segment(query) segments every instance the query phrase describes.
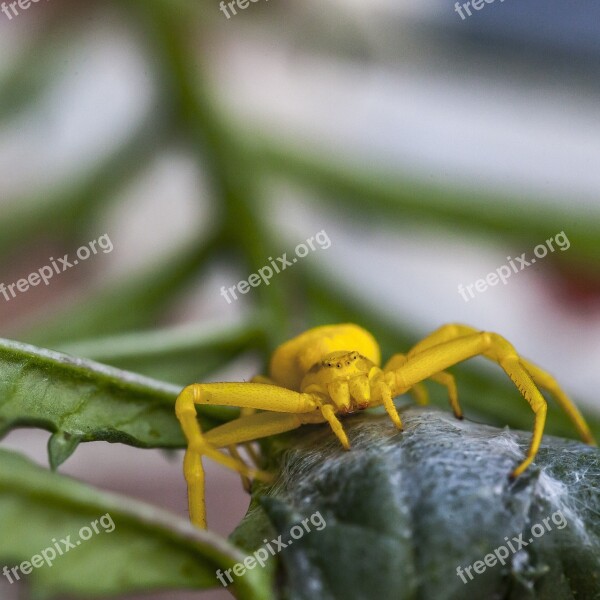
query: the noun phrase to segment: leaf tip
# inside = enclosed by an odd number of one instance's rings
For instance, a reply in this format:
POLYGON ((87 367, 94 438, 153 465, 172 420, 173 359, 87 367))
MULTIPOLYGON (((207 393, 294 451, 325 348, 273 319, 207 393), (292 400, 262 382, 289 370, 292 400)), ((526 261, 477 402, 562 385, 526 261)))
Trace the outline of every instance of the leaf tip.
POLYGON ((73 454, 82 439, 70 433, 63 431, 58 431, 51 436, 48 443, 48 451, 50 466, 52 470, 56 470, 62 464, 73 454))

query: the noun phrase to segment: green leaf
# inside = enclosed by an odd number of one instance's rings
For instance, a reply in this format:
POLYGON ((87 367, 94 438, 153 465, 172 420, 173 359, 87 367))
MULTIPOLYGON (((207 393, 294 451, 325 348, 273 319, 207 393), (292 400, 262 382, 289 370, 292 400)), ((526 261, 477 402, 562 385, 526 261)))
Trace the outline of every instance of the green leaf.
POLYGON ((404 432, 397 431, 387 416, 365 414, 346 418, 343 422, 353 448, 345 452, 327 426, 313 426, 271 442, 270 457, 280 462, 280 476, 271 487, 254 491, 263 508, 255 506, 231 539, 250 550, 260 547, 264 538, 291 541, 291 527, 313 517, 312 531, 304 533, 280 553, 282 595, 291 599, 377 598, 381 600, 487 598, 570 600, 577 598, 600 598, 600 450, 580 443, 546 436, 533 465, 513 483, 507 476, 523 458, 532 434, 456 420, 450 411, 415 407, 403 411, 404 432), (457 566, 464 570, 522 533, 527 546, 517 553, 508 551, 505 562, 487 568, 464 583, 457 574, 457 566))
MULTIPOLYGON (((21 581, 28 586, 30 600, 62 599, 69 595, 85 598, 101 598, 129 592, 182 588, 201 589, 219 586, 215 570, 224 570, 243 560, 244 555, 227 541, 213 533, 197 529, 184 520, 149 505, 113 494, 106 493, 66 477, 45 470, 16 454, 0 449, 0 564, 8 566, 10 575, 16 584, 15 574, 9 570, 45 552, 50 564, 34 558, 36 566, 29 575, 17 570, 21 581), (62 552, 74 543, 62 557, 56 549, 55 540, 62 552)), ((270 583, 267 573, 258 568, 236 579, 236 596, 241 599, 264 600, 271 598, 270 583)))
MULTIPOLYGON (((12 341, 0 339, 0 437, 15 427, 40 427, 53 433, 49 443, 49 460, 54 469, 67 459, 79 443, 99 440, 147 448, 185 448, 185 441, 174 412, 174 402, 181 388, 138 375, 86 360, 12 341)), ((208 429, 235 412, 222 409, 201 412, 202 426, 208 429)))

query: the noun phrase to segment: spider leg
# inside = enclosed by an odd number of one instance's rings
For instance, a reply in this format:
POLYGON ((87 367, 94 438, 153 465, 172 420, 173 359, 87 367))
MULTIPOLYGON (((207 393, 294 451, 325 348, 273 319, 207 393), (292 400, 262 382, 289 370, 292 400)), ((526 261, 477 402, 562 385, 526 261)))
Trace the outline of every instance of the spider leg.
MULTIPOLYGON (((246 444, 250 441, 293 430, 304 423, 301 415, 267 412, 261 412, 234 420, 212 429, 203 435, 205 442, 213 448, 227 447, 232 456, 239 461, 239 464, 244 464, 237 449, 237 444, 246 444)), ((206 529, 206 517, 204 483, 204 477, 202 472, 202 477, 194 481, 188 480, 190 503, 189 509, 193 524, 206 529), (192 488, 195 484, 197 488, 192 495, 192 488), (195 503, 192 507, 192 499, 193 495, 195 503)), ((251 486, 250 477, 243 470, 234 469, 240 474, 245 491, 250 492, 251 486)), ((270 476, 262 471, 254 471, 263 480, 269 480, 270 476)), ((213 456, 201 450, 198 454, 200 470, 202 468, 201 455, 213 456)), ((191 447, 187 452, 193 451, 191 447)))
MULTIPOLYGON (((320 413, 310 415, 303 415, 267 412, 263 412, 231 421, 215 428, 202 435, 203 441, 201 445, 191 444, 186 452, 184 467, 186 478, 188 484, 189 510, 192 523, 201 528, 206 528, 205 488, 204 481, 204 471, 202 463, 202 455, 215 459, 236 471, 248 479, 252 476, 260 475, 262 480, 269 480, 271 476, 261 471, 256 471, 245 466, 241 460, 229 465, 218 459, 218 455, 229 459, 215 448, 229 447, 235 449, 238 444, 242 444, 250 441, 293 430, 306 422, 323 422, 320 413)), ((240 458, 235 450, 233 455, 240 458)))
MULTIPOLYGON (((547 391, 551 394, 573 423, 583 441, 592 445, 596 445, 595 439, 583 417, 577 408, 560 387, 554 378, 548 373, 529 361, 519 357, 519 361, 529 374, 537 386, 547 391)), ((438 344, 469 335, 482 333, 472 327, 460 324, 449 324, 441 327, 425 338, 413 347, 407 355, 410 357, 438 344)), ((496 360, 492 354, 484 353, 485 357, 491 360, 496 360)))
POLYGON ((383 404, 391 420, 399 430, 403 430, 403 424, 396 408, 393 402, 394 395, 390 386, 387 382, 383 381, 377 383, 375 387, 376 392, 375 395, 376 400, 379 399, 383 404))
POLYGON ((590 445, 597 445, 593 435, 583 417, 577 408, 570 399, 563 391, 555 379, 549 374, 536 365, 522 358, 521 357, 520 362, 527 370, 536 384, 541 388, 549 392, 569 417, 574 424, 583 440, 590 445))
MULTIPOLYGON (((244 462, 238 450, 236 445, 231 445, 227 447, 227 448, 231 456, 240 462, 244 462)), ((242 485, 244 490, 248 493, 250 493, 251 487, 251 481, 249 477, 244 474, 240 474, 242 485)))
POLYGON ((255 448, 253 442, 247 442, 243 444, 243 445, 252 463, 257 467, 260 465, 260 455, 255 448))
POLYGON ((414 385, 410 390, 410 392, 417 404, 424 406, 429 404, 429 394, 427 389, 425 385, 421 382, 414 385))
MULTIPOLYGON (((258 439, 290 431, 306 423, 319 423, 324 421, 320 413, 316 411, 312 413, 299 415, 269 412, 258 413, 234 420, 214 428, 204 434, 205 441, 215 448, 227 447, 231 454, 243 463, 236 446, 242 443, 246 449, 252 449, 249 453, 253 462, 258 463, 258 457, 250 443, 258 439)), ((246 491, 250 491, 250 479, 240 472, 246 491)), ((265 475, 264 479, 271 478, 262 471, 256 471, 265 475)))
MULTIPOLYGON (((456 384, 453 376, 445 371, 440 373, 432 374, 429 379, 447 388, 450 404, 457 418, 463 418, 462 410, 459 404, 458 399, 456 384)), ((418 404, 423 405, 428 404, 429 400, 427 389, 422 383, 418 382, 411 387, 410 391, 418 404)), ((384 372, 394 371, 402 366, 408 360, 409 355, 399 353, 393 355, 386 364, 384 368, 384 372)))
POLYGON ((198 383, 187 386, 179 395, 176 402, 176 412, 183 425, 191 416, 195 419, 196 415, 195 404, 202 405, 235 406, 244 409, 255 409, 287 413, 305 413, 313 411, 317 407, 315 399, 312 395, 293 391, 279 386, 262 383, 246 383, 233 382, 229 383, 198 383))
POLYGON ((437 383, 446 387, 447 389, 449 401, 455 415, 459 419, 463 419, 463 413, 458 400, 458 396, 456 384, 454 376, 444 370, 431 376, 430 379, 437 383))
POLYGON ((535 416, 532 440, 525 459, 512 473, 512 477, 517 477, 527 468, 537 454, 543 433, 547 408, 546 402, 525 367, 521 364, 520 359, 512 345, 499 335, 486 332, 465 335, 427 347, 421 346, 418 353, 410 353, 408 360, 393 373, 397 389, 405 389, 418 382, 444 370, 452 365, 477 355, 482 354, 498 363, 508 375, 531 406, 535 416))
POLYGON ((411 348, 407 355, 408 358, 438 344, 453 340, 459 337, 480 333, 480 331, 472 327, 460 324, 447 324, 442 326, 428 335, 411 348))
POLYGON ((303 394, 272 385, 244 383, 215 383, 211 384, 194 384, 185 388, 178 397, 176 403, 176 414, 188 442, 188 447, 184 460, 184 474, 188 484, 190 515, 192 522, 201 527, 206 528, 204 493, 204 471, 202 465, 202 456, 204 455, 247 477, 258 477, 265 478, 266 474, 249 467, 234 457, 226 455, 216 450, 215 446, 229 446, 288 430, 298 426, 303 422, 293 413, 305 413, 314 412, 317 408, 314 398, 307 394, 303 394), (204 435, 197 419, 196 404, 235 406, 246 408, 254 408, 288 414, 280 415, 280 419, 273 420, 273 414, 259 413, 241 418, 221 426, 204 435), (216 430, 227 432, 228 437, 215 443, 216 430), (223 429, 233 424, 232 429, 223 429))
POLYGON ((304 391, 314 398, 323 421, 327 421, 335 435, 346 450, 350 450, 350 443, 341 422, 336 415, 338 411, 345 412, 345 408, 349 407, 350 403, 350 393, 357 394, 353 397, 359 401, 366 401, 370 394, 370 389, 368 389, 368 382, 353 384, 351 387, 346 381, 338 382, 335 381, 325 387, 317 385, 309 385, 304 391), (328 396, 331 397, 335 405, 328 400, 328 396))
MULTIPOLYGON (((250 383, 259 383, 273 385, 278 385, 268 377, 261 375, 255 375, 250 379, 250 383)), ((240 412, 240 416, 247 416, 255 413, 258 409, 246 407, 245 408, 241 408, 240 412)))
POLYGON ((329 424, 333 432, 346 450, 350 450, 350 444, 347 436, 340 421, 336 415, 333 406, 329 404, 322 404, 320 408, 321 413, 324 418, 329 424))

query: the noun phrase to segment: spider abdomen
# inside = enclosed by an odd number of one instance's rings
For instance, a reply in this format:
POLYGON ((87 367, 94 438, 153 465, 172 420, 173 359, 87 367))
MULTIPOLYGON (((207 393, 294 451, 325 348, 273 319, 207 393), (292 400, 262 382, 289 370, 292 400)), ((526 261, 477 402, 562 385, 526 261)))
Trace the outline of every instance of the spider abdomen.
MULTIPOLYGON (((273 356, 270 363, 270 378, 278 384, 293 390, 299 391, 304 378, 315 368, 319 373, 323 369, 329 369, 323 363, 330 356, 336 353, 344 355, 356 352, 362 358, 370 361, 371 365, 380 366, 380 350, 375 338, 366 330, 354 324, 341 324, 316 327, 305 332, 278 347, 273 356)), ((338 370, 336 361, 334 370, 338 370)))

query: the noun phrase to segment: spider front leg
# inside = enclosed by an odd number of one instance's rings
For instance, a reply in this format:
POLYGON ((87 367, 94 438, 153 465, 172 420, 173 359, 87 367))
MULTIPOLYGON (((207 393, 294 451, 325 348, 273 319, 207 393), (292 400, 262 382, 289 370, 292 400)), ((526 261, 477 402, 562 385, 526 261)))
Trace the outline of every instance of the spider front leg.
MULTIPOLYGON (((313 412, 318 408, 313 398, 307 394, 302 394, 276 386, 263 384, 227 383, 215 383, 211 384, 193 384, 183 389, 176 402, 176 413, 188 443, 188 447, 184 461, 184 472, 188 487, 190 516, 193 523, 202 528, 206 527, 204 489, 204 472, 202 464, 202 455, 207 456, 246 477, 257 477, 265 479, 267 475, 255 469, 250 468, 241 461, 220 452, 216 448, 235 445, 295 428, 304 421, 294 415, 313 412), (290 414, 257 413, 228 423, 203 434, 197 419, 196 404, 231 406, 236 406, 290 414)), ((310 421, 311 417, 306 415, 305 420, 310 421)))
POLYGON ((375 378, 373 382, 374 396, 374 405, 383 404, 385 410, 397 429, 403 431, 403 425, 396 407, 393 401, 394 396, 398 395, 395 391, 395 381, 392 373, 387 374, 380 372, 375 378))
POLYGON ((443 371, 452 365, 477 355, 482 354, 498 363, 510 377, 530 405, 535 415, 533 435, 525 460, 512 472, 511 477, 517 477, 530 465, 538 451, 543 433, 547 409, 546 402, 512 346, 502 337, 494 333, 481 332, 462 336, 430 346, 426 348, 421 347, 418 352, 411 352, 407 361, 394 372, 397 389, 405 389, 434 374, 443 371))
MULTIPOLYGON (((536 385, 551 394, 573 423, 583 440, 590 445, 597 445, 594 437, 583 417, 577 408, 551 375, 536 365, 518 356, 519 363, 531 377, 536 385)), ((472 327, 460 324, 447 324, 432 333, 415 345, 408 353, 409 358, 415 356, 423 351, 436 345, 470 335, 474 335, 484 333, 472 327)), ((497 362, 497 359, 492 352, 483 352, 484 357, 497 362)))
MULTIPOLYGON (((243 445, 253 464, 257 467, 259 466, 259 458, 251 443, 246 443, 243 445)), ((263 383, 272 385, 276 385, 273 381, 266 377, 258 374, 250 379, 250 383, 263 383)), ((243 489, 250 494, 251 486, 251 480, 246 476, 240 473, 243 489)), ((240 408, 240 417, 245 417, 255 413, 257 409, 251 408, 240 408)), ((231 455, 240 460, 242 460, 237 449, 234 445, 228 448, 231 455)))
MULTIPOLYGON (((430 376, 429 379, 447 388, 450 404, 456 417, 462 420, 463 416, 462 410, 459 404, 457 390, 455 380, 453 376, 446 372, 440 372, 430 376)), ((429 398, 427 390, 423 384, 418 382, 411 387, 410 392, 415 398, 418 404, 423 405, 428 404, 429 398)), ((400 368, 408 359, 407 355, 398 353, 393 355, 388 361, 383 369, 386 373, 400 368)))

